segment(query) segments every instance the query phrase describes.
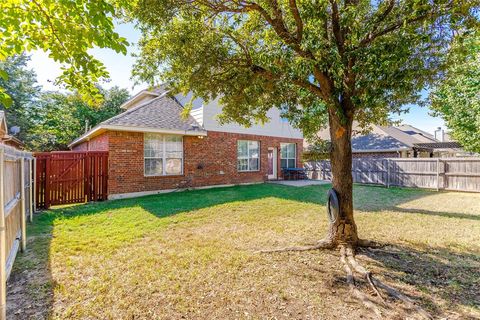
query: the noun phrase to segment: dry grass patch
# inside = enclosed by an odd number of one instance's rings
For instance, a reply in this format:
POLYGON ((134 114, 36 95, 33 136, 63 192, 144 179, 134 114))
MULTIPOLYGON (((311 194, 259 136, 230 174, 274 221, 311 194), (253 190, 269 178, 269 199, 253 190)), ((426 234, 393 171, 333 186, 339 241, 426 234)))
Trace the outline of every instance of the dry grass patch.
MULTIPOLYGON (((372 314, 350 296, 337 252, 324 251, 299 253, 257 254, 255 250, 280 246, 312 243, 321 238, 327 226, 324 202, 328 186, 314 186, 299 188, 274 185, 257 185, 170 194, 57 209, 39 215, 29 230, 32 236, 28 251, 18 257, 9 286, 9 318, 18 319, 49 317, 55 319, 313 319, 373 318, 372 314)), ((436 316, 443 316, 463 318, 480 316, 478 290, 480 274, 480 194, 437 193, 407 189, 391 189, 355 186, 355 195, 358 227, 362 237, 390 243, 384 251, 364 251, 357 257, 367 266, 387 282, 403 290, 436 316), (441 207, 441 202, 448 202, 449 207, 441 207)))

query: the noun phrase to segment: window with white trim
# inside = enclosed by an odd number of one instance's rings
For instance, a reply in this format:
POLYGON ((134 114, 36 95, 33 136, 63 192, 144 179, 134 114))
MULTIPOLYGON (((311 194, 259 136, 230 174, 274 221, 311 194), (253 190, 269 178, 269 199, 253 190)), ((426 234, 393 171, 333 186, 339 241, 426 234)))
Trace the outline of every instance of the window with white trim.
POLYGON ((146 176, 155 176, 178 175, 183 173, 183 137, 178 135, 165 135, 153 133, 145 133, 144 138, 144 172, 146 176))
POLYGON ((295 168, 296 166, 296 144, 294 143, 282 143, 280 144, 281 148, 280 156, 281 160, 281 168, 295 168))
POLYGON ((251 171, 259 171, 260 167, 260 145, 259 141, 241 140, 237 140, 237 170, 242 172, 251 171))

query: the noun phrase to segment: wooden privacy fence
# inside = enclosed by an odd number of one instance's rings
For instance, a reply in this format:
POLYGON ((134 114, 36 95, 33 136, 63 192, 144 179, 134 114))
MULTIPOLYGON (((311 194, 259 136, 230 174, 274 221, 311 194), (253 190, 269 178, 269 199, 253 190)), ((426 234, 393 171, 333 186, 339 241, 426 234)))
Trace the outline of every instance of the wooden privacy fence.
POLYGON ((33 199, 33 176, 32 171, 34 159, 30 153, 20 151, 4 145, 0 145, 0 278, 1 282, 0 287, 0 319, 6 319, 6 282, 10 274, 18 249, 26 250, 26 220, 28 216, 31 222, 34 208, 33 199))
MULTIPOLYGON (((360 158, 353 159, 352 168, 352 175, 354 183, 383 185, 388 187, 393 186, 427 188, 432 189, 461 191, 480 192, 480 158, 360 158)), ((326 160, 311 162, 305 163, 309 178, 321 180, 331 180, 332 176, 331 170, 330 161, 326 160)))
POLYGON ((41 208, 46 209, 53 205, 77 203, 82 203, 90 201, 99 201, 107 199, 108 152, 99 151, 77 152, 53 152, 35 153, 36 163, 36 191, 35 193, 37 208, 41 208))

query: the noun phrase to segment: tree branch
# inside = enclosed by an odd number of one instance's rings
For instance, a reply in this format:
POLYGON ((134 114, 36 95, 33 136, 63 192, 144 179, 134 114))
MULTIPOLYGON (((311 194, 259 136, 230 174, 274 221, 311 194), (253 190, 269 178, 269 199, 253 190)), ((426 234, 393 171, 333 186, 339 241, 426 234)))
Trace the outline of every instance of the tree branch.
POLYGON ((235 6, 230 6, 225 3, 227 2, 213 3, 208 0, 195 0, 198 2, 209 7, 212 11, 227 13, 247 13, 253 11, 258 12, 274 30, 280 39, 287 45, 297 54, 301 57, 308 59, 314 62, 313 71, 313 75, 320 85, 320 88, 308 82, 309 86, 305 83, 302 84, 312 92, 318 95, 327 101, 330 98, 332 83, 330 79, 326 73, 319 69, 317 60, 311 51, 307 49, 302 49, 298 38, 294 36, 286 29, 282 15, 282 14, 278 6, 277 0, 270 0, 275 16, 273 17, 269 14, 265 8, 255 2, 238 0, 238 2, 234 2, 235 6), (315 86, 314 90, 311 86, 315 86))
POLYGON ((302 19, 300 15, 296 1, 297 0, 289 0, 289 4, 290 10, 295 20, 297 29, 296 30, 296 38, 298 42, 301 42, 303 37, 303 27, 304 27, 302 19))
POLYGON ((344 37, 343 32, 340 25, 340 18, 338 8, 338 4, 337 6, 336 0, 330 0, 330 1, 332 8, 331 19, 332 17, 332 27, 335 39, 336 44, 339 51, 340 56, 343 58, 345 50, 344 45, 344 37))
MULTIPOLYGON (((295 78, 291 78, 290 81, 296 85, 305 89, 309 91, 315 95, 323 98, 323 93, 321 88, 310 82, 302 79, 295 78)), ((263 77, 268 80, 273 81, 280 80, 281 76, 276 74, 273 72, 261 66, 255 65, 251 65, 250 68, 251 71, 263 77)))
POLYGON ((386 27, 379 31, 375 31, 378 29, 378 25, 382 22, 393 9, 393 0, 392 1, 389 6, 386 10, 380 17, 373 30, 362 40, 360 42, 357 48, 353 48, 356 49, 365 47, 371 43, 376 39, 380 37, 388 34, 397 30, 405 24, 407 25, 423 21, 429 18, 433 18, 438 17, 444 14, 454 6, 453 2, 448 3, 444 8, 432 7, 432 9, 428 12, 412 18, 404 20, 402 19, 398 19, 391 25, 386 27))

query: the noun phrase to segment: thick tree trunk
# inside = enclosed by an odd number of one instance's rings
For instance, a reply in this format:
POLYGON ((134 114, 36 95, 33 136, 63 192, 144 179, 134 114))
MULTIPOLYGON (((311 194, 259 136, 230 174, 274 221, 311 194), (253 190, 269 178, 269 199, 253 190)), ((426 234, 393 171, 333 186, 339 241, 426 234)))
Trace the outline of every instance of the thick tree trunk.
POLYGON ((358 244, 358 236, 353 214, 353 181, 351 172, 352 164, 352 155, 351 140, 353 115, 345 111, 345 116, 342 120, 333 109, 329 115, 329 122, 332 148, 330 154, 332 173, 332 185, 338 196, 340 211, 340 216, 335 223, 330 224, 327 239, 336 245, 344 243, 350 244, 354 246, 358 244))

